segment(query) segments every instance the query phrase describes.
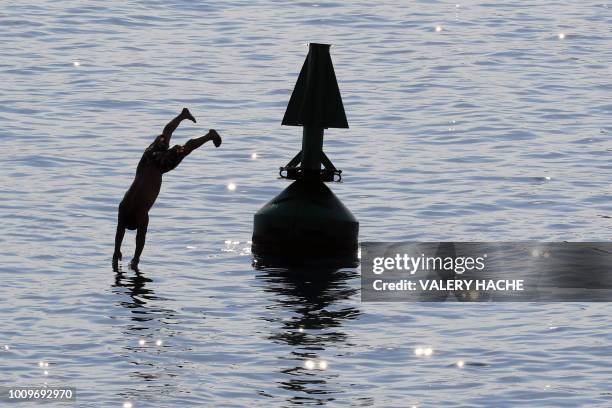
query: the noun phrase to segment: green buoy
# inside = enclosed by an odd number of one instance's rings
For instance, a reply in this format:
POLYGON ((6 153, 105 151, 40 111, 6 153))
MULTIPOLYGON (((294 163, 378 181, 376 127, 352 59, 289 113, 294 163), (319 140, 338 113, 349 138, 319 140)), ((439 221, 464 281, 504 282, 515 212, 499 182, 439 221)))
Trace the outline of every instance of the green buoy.
POLYGON ((342 172, 335 167, 323 152, 324 128, 349 128, 329 51, 330 45, 310 43, 309 50, 282 121, 283 125, 303 127, 302 150, 285 166, 280 168, 280 177, 295 180, 291 185, 265 205, 255 214, 252 250, 256 258, 264 261, 275 258, 299 262, 308 259, 316 262, 329 261, 343 265, 354 265, 357 261, 359 223, 352 214, 323 182, 340 181, 342 172))

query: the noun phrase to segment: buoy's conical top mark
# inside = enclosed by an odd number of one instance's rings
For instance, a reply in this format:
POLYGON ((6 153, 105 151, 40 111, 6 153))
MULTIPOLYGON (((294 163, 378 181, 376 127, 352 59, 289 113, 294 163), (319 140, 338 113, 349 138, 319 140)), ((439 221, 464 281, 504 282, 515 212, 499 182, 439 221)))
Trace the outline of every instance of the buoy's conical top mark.
POLYGON ((300 73, 282 121, 282 125, 295 126, 310 126, 318 128, 349 128, 329 51, 330 45, 324 44, 310 43, 309 51, 300 73))

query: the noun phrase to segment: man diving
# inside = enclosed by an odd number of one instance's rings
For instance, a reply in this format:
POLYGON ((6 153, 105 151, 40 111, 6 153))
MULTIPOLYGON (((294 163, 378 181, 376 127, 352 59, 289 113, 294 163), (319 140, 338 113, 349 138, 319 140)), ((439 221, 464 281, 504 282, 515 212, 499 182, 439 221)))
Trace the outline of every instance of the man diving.
POLYGON ((183 108, 182 112, 168 123, 164 128, 162 132, 144 152, 137 167, 136 174, 133 182, 119 205, 117 226, 113 259, 113 266, 116 270, 118 261, 122 259, 121 246, 124 235, 125 229, 137 230, 135 254, 129 266, 133 269, 137 269, 141 254, 144 247, 146 234, 149 220, 148 212, 155 202, 161 187, 163 174, 176 168, 183 159, 193 151, 208 141, 213 141, 215 147, 219 147, 222 142, 221 137, 214 129, 210 129, 206 135, 190 140, 182 146, 178 144, 169 149, 171 136, 173 132, 183 120, 188 119, 196 124, 196 120, 187 108, 183 108))

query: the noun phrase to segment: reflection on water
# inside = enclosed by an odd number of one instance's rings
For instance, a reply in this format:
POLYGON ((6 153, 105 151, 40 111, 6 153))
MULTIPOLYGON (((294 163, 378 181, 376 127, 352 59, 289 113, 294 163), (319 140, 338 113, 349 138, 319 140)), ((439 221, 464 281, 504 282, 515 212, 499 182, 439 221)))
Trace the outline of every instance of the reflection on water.
POLYGON ((129 319, 131 323, 126 326, 122 333, 125 339, 124 349, 128 352, 129 363, 135 367, 129 376, 143 380, 143 389, 130 389, 120 396, 131 399, 137 395, 140 400, 149 393, 153 394, 161 392, 166 393, 177 386, 174 381, 168 381, 175 377, 174 371, 181 367, 174 364, 168 366, 158 358, 164 351, 164 344, 163 337, 176 335, 175 331, 167 327, 176 314, 174 310, 152 306, 157 301, 164 301, 169 300, 156 295, 154 290, 146 286, 154 281, 143 274, 142 270, 132 270, 124 272, 121 267, 115 269, 115 279, 112 287, 114 292, 120 300, 116 304, 129 310, 131 314, 129 319), (163 384, 156 384, 157 380, 163 380, 163 384))
POLYGON ((333 361, 327 361, 326 346, 343 344, 347 346, 347 336, 342 327, 344 321, 357 318, 361 313, 358 308, 352 306, 342 307, 338 303, 355 295, 358 289, 348 283, 359 274, 350 270, 299 268, 286 269, 278 268, 260 268, 256 266, 257 278, 265 281, 264 290, 274 302, 268 309, 279 309, 283 311, 282 316, 293 315, 289 318, 279 318, 280 314, 267 315, 264 319, 275 324, 276 330, 267 337, 272 341, 289 345, 292 349, 286 359, 289 366, 281 371, 282 377, 289 377, 288 380, 277 381, 279 388, 293 392, 286 402, 298 405, 308 403, 322 404, 334 400, 334 395, 343 391, 339 389, 334 389, 328 382, 329 378, 335 376, 333 372, 333 361), (332 369, 326 372, 330 364, 332 369))
MULTIPOLYGON (((120 304, 126 308, 135 309, 131 313, 140 314, 147 314, 146 311, 141 310, 146 307, 146 301, 158 299, 152 289, 146 288, 146 283, 153 281, 147 277, 139 270, 134 271, 134 276, 128 276, 120 267, 115 269, 115 282, 113 287, 118 288, 124 288, 128 290, 130 300, 121 301, 120 304)), ((121 293, 124 291, 115 291, 115 293, 121 293)), ((140 317, 134 319, 139 321, 140 317)))

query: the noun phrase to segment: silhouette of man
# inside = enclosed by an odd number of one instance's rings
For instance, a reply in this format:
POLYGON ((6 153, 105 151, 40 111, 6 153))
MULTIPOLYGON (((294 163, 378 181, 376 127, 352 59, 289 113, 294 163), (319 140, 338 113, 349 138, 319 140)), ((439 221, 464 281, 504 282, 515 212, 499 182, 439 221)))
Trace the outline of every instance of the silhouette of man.
POLYGON ((218 133, 213 128, 204 136, 190 140, 182 146, 176 145, 169 149, 170 140, 173 132, 183 120, 188 119, 195 123, 196 121, 187 108, 183 108, 182 112, 168 123, 164 128, 162 134, 156 137, 152 144, 145 150, 137 167, 135 178, 120 204, 118 212, 118 218, 113 259, 113 267, 117 269, 118 261, 122 259, 121 246, 124 235, 126 229, 137 230, 135 254, 130 264, 131 269, 137 269, 141 254, 144 247, 146 234, 149 220, 148 212, 155 202, 161 187, 163 174, 176 168, 183 159, 193 151, 208 141, 212 140, 215 146, 220 147, 222 140, 218 133))

